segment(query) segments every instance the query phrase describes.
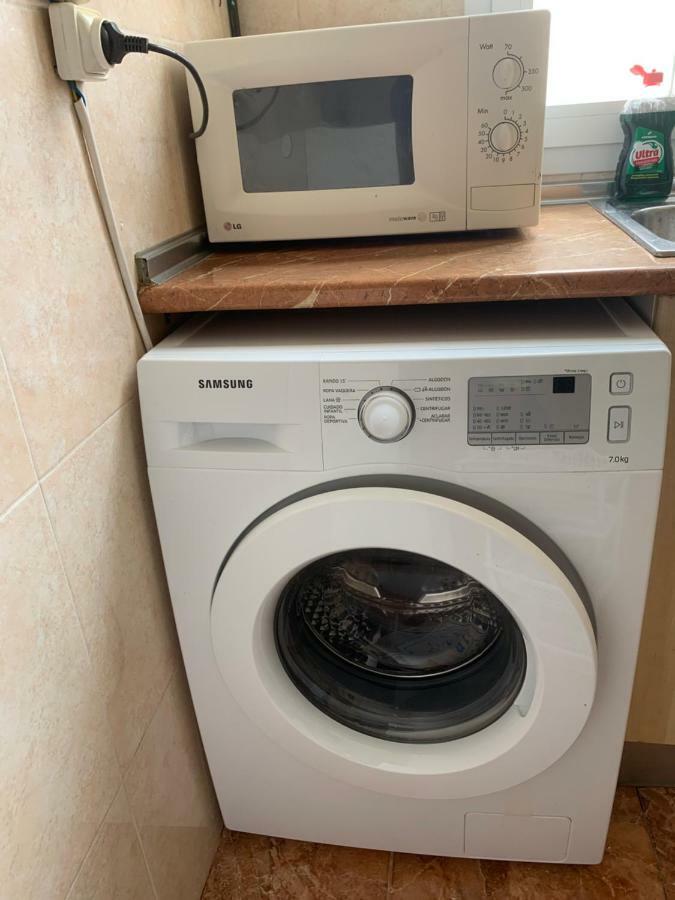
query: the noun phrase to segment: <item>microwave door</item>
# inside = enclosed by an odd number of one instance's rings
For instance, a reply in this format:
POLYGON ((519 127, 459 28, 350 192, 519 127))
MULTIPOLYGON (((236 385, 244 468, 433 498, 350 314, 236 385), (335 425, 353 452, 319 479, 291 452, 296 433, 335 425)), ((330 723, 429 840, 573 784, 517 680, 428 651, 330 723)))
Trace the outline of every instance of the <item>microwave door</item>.
POLYGON ((245 37, 232 40, 199 42, 190 46, 190 57, 206 81, 212 113, 211 125, 197 146, 209 234, 212 241, 272 240, 464 230, 466 226, 466 123, 468 23, 466 19, 437 19, 245 37))
POLYGON ((413 78, 407 75, 285 85, 236 91, 233 98, 242 183, 245 193, 282 191, 315 191, 379 187, 414 183, 412 116, 413 78))

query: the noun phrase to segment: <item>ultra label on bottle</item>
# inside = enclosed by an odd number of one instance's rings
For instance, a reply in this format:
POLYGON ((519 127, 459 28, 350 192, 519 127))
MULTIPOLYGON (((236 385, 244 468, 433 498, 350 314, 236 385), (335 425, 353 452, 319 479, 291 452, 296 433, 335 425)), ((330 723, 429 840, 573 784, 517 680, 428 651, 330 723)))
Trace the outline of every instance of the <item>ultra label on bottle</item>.
POLYGON ((630 152, 627 170, 628 176, 632 178, 651 178, 661 175, 665 169, 665 139, 663 134, 657 131, 638 126, 635 131, 635 137, 630 152))

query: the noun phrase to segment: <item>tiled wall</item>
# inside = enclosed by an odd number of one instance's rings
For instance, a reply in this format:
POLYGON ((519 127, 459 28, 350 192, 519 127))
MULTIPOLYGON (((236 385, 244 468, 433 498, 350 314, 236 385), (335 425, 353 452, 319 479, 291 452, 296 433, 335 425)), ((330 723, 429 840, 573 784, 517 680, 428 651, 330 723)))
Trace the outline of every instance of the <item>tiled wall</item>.
MULTIPOLYGON (((0 0, 0 124, 0 183, 2 203, 0 222, 0 432, 2 439, 0 481, 0 898, 15 900, 88 900, 118 897, 128 900, 190 900, 200 895, 221 826, 186 687, 162 567, 148 489, 136 397, 135 362, 143 350, 129 312, 101 218, 68 91, 55 75, 45 1, 0 0)), ((202 214, 182 68, 157 56, 128 58, 106 83, 86 87, 90 106, 127 254, 199 224, 202 214)), ((99 7, 124 27, 175 41, 224 35, 227 17, 216 0, 100 1, 99 7)))
POLYGON ((387 21, 394 21, 460 15, 464 15, 464 0, 239 0, 240 20, 243 34, 255 34, 387 21))

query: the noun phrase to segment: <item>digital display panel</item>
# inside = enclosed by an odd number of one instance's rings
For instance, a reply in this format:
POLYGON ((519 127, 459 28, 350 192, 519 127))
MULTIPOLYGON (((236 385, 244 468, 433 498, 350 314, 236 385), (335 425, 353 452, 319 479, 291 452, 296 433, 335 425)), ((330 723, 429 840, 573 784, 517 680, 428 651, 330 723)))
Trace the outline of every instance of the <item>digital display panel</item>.
POLYGON ((573 375, 553 375, 478 377, 469 379, 468 414, 468 443, 475 446, 494 445, 534 445, 583 444, 588 442, 590 418, 591 376, 587 374, 573 375))
POLYGON ((575 391, 576 380, 574 376, 553 376, 553 394, 562 393, 574 393, 575 391))

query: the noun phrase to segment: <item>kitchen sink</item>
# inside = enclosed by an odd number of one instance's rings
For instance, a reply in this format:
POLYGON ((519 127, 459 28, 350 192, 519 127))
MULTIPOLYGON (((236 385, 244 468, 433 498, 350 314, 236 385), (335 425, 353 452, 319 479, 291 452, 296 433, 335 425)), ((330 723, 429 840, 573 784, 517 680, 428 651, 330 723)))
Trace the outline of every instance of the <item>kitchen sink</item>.
POLYGON ((675 198, 660 204, 638 208, 634 206, 620 206, 604 201, 594 204, 603 214, 655 256, 660 257, 675 256, 675 198))
POLYGON ((633 213, 632 218, 641 225, 654 234, 659 237, 673 243, 675 248, 675 203, 671 203, 649 208, 642 209, 633 213))

